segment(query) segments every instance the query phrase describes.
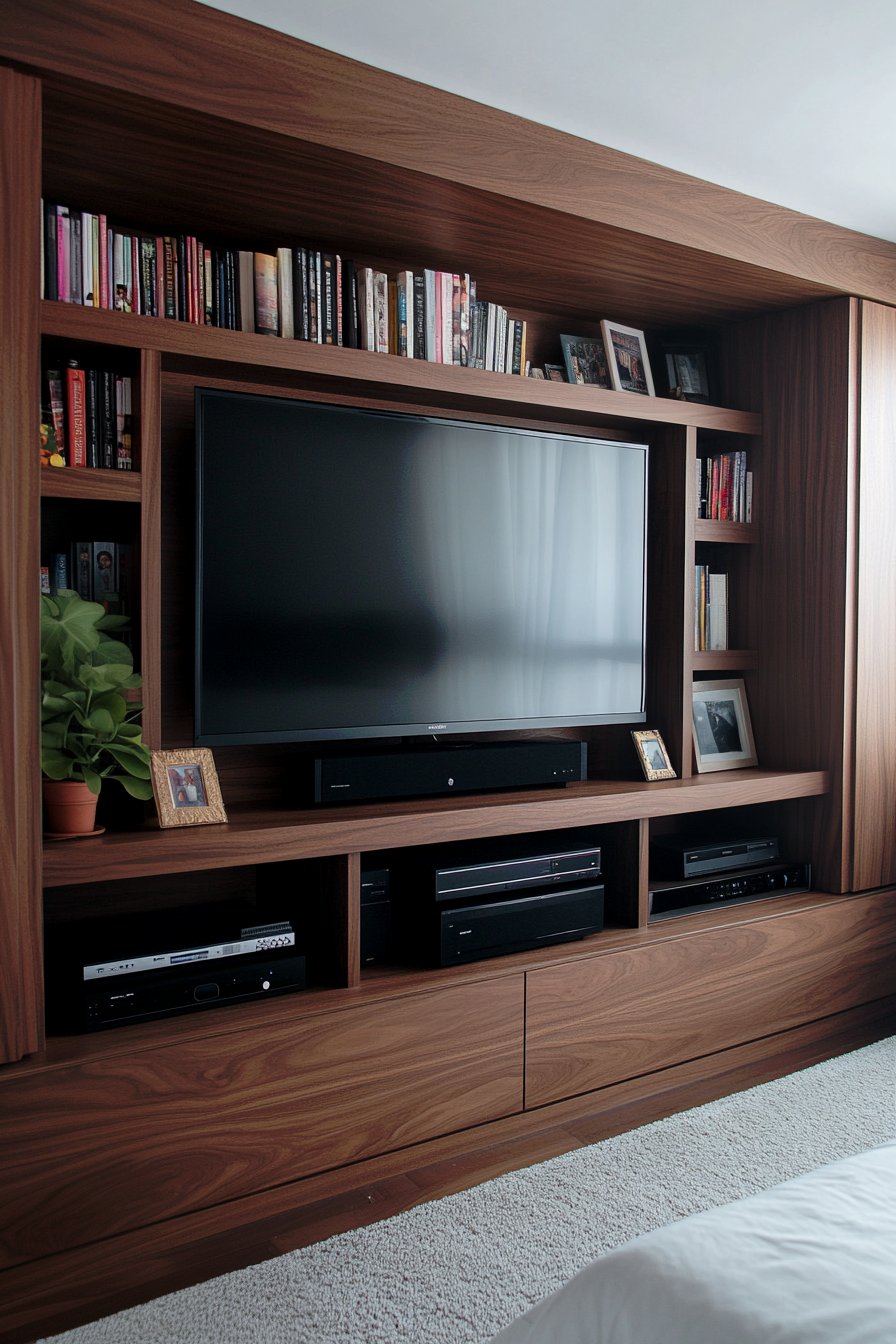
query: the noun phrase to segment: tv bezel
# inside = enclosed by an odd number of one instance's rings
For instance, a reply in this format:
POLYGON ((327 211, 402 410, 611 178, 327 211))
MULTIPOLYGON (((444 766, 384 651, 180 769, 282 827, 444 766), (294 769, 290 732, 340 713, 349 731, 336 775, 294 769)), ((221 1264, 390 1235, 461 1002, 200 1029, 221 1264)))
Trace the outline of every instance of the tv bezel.
POLYGON ((361 404, 324 401, 312 396, 285 396, 275 393, 230 390, 196 385, 194 392, 196 456, 194 674, 194 744, 205 746, 276 745, 294 743, 378 742, 408 738, 418 740, 435 737, 474 737, 481 740, 485 735, 634 724, 646 722, 646 654, 649 445, 642 441, 608 438, 603 434, 542 425, 532 428, 496 418, 465 419, 457 414, 438 415, 423 411, 384 409, 361 404), (641 649, 641 710, 615 713, 500 718, 361 725, 339 727, 240 732, 207 732, 201 728, 202 671, 203 493, 203 406, 206 401, 224 399, 253 400, 294 404, 298 402, 318 408, 355 412, 363 416, 447 424, 533 437, 593 442, 640 452, 644 457, 642 572, 641 649))

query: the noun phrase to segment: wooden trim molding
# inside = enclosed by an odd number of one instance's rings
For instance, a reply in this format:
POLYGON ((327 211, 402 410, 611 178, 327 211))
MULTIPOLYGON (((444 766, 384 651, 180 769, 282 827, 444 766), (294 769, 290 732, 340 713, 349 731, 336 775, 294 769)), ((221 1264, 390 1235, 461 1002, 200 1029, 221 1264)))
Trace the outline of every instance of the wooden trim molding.
POLYGON ((896 246, 741 194, 366 65, 187 0, 144 0, 123 10, 109 0, 84 0, 75 7, 62 0, 33 0, 26 6, 8 6, 0 42, 0 57, 46 71, 233 120, 308 142, 567 214, 800 279, 832 291, 896 302, 896 246), (190 51, 189 78, 185 78, 182 52, 190 51))

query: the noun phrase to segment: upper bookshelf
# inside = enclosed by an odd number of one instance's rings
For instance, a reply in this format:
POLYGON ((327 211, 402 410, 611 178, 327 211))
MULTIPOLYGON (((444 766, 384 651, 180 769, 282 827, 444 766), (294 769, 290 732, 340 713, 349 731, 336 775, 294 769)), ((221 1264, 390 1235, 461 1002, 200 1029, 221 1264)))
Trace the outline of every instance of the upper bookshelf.
POLYGON ((715 431, 755 436, 761 433, 761 419, 756 413, 674 400, 511 376, 388 355, 253 334, 44 300, 40 310, 43 336, 159 352, 167 369, 201 372, 200 364, 222 366, 231 378, 243 373, 256 380, 271 373, 288 374, 295 387, 297 377, 313 382, 326 379, 344 390, 417 401, 430 397, 448 409, 473 408, 506 410, 574 423, 593 421, 622 428, 647 423, 674 426, 694 426, 715 431))

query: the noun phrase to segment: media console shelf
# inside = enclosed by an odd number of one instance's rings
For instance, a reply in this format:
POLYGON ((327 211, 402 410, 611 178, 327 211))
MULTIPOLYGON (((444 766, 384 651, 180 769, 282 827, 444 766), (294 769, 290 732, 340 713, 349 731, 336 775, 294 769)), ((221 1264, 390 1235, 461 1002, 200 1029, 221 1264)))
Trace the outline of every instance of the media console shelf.
POLYGON ((0 1033, 0 1168, 6 1216, 0 1225, 0 1344, 15 1344, 235 1265, 248 1233, 292 1217, 327 1231, 330 1207, 369 1210, 368 1185, 428 1165, 520 1163, 523 1139, 579 1121, 594 1137, 882 1035, 894 1024, 896 732, 890 721, 896 663, 896 619, 882 574, 892 573, 892 360, 896 345, 896 249, 365 67, 184 0, 154 0, 127 14, 107 0, 8 7, 0 39, 0 174, 16 211, 0 237, 4 358, 0 367, 1 676, 0 1033), (192 745, 193 405, 197 386, 628 439, 650 445, 646 721, 663 733, 678 779, 641 781, 627 727, 585 729, 592 779, 561 789, 312 810, 293 806, 303 748, 215 750, 229 822, 165 831, 131 818, 82 844, 43 843, 38 773, 38 565, 79 533, 133 544, 138 562, 134 638, 144 679, 144 735, 155 749, 192 745), (713 348, 718 374, 713 406, 530 379, 41 300, 41 198, 104 213, 127 228, 198 233, 232 247, 325 246, 390 273, 416 266, 470 271, 482 297, 526 318, 534 363, 557 361, 561 333, 596 334, 604 317, 645 329, 649 348, 688 331, 713 348), (45 1033, 43 931, 121 908, 147 913, 271 879, 293 894, 317 968, 307 991, 83 1036, 45 1033), (365 855, 587 826, 599 833, 607 856, 607 929, 581 942, 450 968, 360 964, 360 880, 365 855), (790 858, 812 862, 813 891, 651 924, 646 916, 651 838, 761 822, 790 858), (134 381, 134 471, 40 469, 35 419, 43 360, 67 356, 117 366, 134 381), (692 681, 744 676, 761 768, 699 776, 691 752, 692 681), (746 449, 755 484, 753 524, 696 519, 696 459, 720 448, 746 449), (694 564, 719 557, 732 577, 732 649, 694 653, 694 564))

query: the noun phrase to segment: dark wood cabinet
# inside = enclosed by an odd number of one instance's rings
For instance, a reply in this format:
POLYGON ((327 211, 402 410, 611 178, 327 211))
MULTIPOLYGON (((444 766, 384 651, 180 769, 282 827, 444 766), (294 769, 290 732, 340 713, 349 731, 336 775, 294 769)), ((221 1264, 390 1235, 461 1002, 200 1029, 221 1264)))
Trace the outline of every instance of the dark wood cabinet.
POLYGON ((890 724, 896 645, 892 604, 894 249, 351 62, 183 0, 159 0, 126 14, 105 0, 75 6, 44 0, 6 13, 0 44, 0 172, 9 218, 0 238, 0 520, 0 683, 0 1008, 0 1130, 8 1160, 0 1297, 9 1307, 8 1341, 64 1318, 63 1290, 84 1314, 110 1301, 104 1270, 118 1262, 124 1287, 149 1284, 144 1236, 185 1254, 205 1218, 234 1230, 263 1205, 312 1202, 319 1180, 452 1138, 455 1152, 589 1103, 594 1113, 664 1089, 663 1074, 687 1063, 705 1079, 724 1075, 729 1052, 788 1031, 807 1041, 846 1039, 835 1022, 866 1011, 875 1031, 885 1016, 894 930, 896 743, 890 724), (138 813, 82 845, 42 843, 38 772, 38 571, 47 545, 99 520, 137 548, 136 637, 145 690, 144 735, 154 749, 191 744, 193 394, 197 385, 628 438, 650 444, 647 652, 647 722, 662 731, 678 778, 653 785, 642 780, 627 728, 588 728, 590 779, 564 789, 312 810, 295 796, 304 747, 216 750, 228 824, 162 832, 138 813), (532 361, 558 361, 561 332, 595 335, 606 316, 644 329, 652 351, 669 331, 696 330, 719 356, 712 406, 510 376, 41 300, 41 197, 112 216, 136 230, 201 233, 243 249, 312 242, 392 272, 411 265, 470 271, 482 296, 527 319, 532 361), (305 936, 315 972, 306 992, 88 1036, 47 1035, 44 1012, 43 930, 125 908, 144 912, 266 874, 292 864, 315 897, 305 936), (592 827, 607 860, 607 929, 582 943, 455 968, 360 965, 360 870, 370 853, 592 827), (811 892, 650 925, 647 900, 651 838, 730 827, 775 830, 788 857, 813 863, 811 892), (132 376, 135 395, 135 471, 40 469, 36 420, 43 358, 64 350, 113 361, 132 376), (691 683, 714 676, 746 679, 760 767, 700 776, 691 759, 691 683), (730 524, 696 520, 696 457, 744 447, 754 474, 754 523, 730 524), (706 559, 731 572, 731 649, 694 652, 695 564, 706 559), (185 83, 182 51, 195 54, 185 83))

